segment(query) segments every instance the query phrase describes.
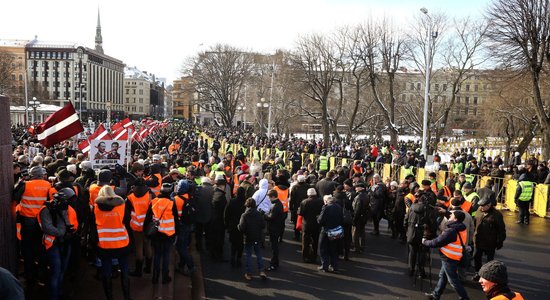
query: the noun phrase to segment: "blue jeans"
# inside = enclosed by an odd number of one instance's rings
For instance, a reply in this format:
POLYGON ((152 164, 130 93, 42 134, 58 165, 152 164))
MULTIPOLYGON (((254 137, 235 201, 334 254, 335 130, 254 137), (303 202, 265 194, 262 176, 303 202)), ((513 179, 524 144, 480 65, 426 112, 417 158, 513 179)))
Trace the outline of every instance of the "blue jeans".
POLYGON ((191 227, 186 227, 178 232, 176 243, 176 249, 180 257, 179 268, 183 268, 186 264, 189 270, 194 269, 194 263, 192 257, 189 252, 189 246, 191 241, 192 229, 191 227))
POLYGON ((60 245, 56 243, 51 248, 46 251, 45 256, 47 261, 50 268, 49 287, 50 293, 49 298, 54 300, 59 299, 62 290, 62 286, 64 274, 67 268, 68 264, 71 254, 71 244, 69 243, 65 245, 60 245))
POLYGON ((319 251, 321 258, 321 266, 326 270, 328 269, 329 265, 333 267, 333 269, 337 270, 338 252, 338 246, 339 240, 329 240, 325 231, 321 231, 320 235, 319 246, 319 251))
POLYGON ((101 264, 102 274, 104 278, 112 278, 112 267, 117 261, 121 272, 121 277, 127 277, 129 272, 128 261, 128 255, 117 256, 115 257, 108 254, 104 254, 99 258, 101 264))
POLYGON ((436 299, 440 297, 444 291, 448 281, 455 290, 459 296, 459 299, 465 300, 469 299, 467 293, 459 279, 458 274, 458 261, 447 259, 442 259, 442 264, 441 269, 439 275, 439 279, 434 289, 433 293, 436 299))
POLYGON ((256 256, 256 257, 258 268, 260 272, 264 270, 263 259, 260 244, 259 242, 253 242, 255 243, 245 244, 245 247, 244 245, 246 256, 246 260, 245 269, 247 273, 251 273, 252 255, 252 253, 253 249, 256 256))

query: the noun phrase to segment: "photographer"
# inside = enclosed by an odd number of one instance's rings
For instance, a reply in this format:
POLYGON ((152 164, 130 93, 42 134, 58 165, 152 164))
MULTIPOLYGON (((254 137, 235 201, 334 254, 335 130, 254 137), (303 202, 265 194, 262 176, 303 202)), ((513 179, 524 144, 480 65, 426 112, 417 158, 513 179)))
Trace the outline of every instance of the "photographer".
POLYGON ((49 299, 59 299, 62 289, 63 277, 68 264, 71 253, 71 242, 73 235, 78 227, 78 223, 75 210, 69 206, 69 200, 77 196, 71 188, 63 188, 54 195, 52 200, 45 203, 38 215, 38 222, 43 232, 42 242, 46 250, 45 256, 50 269, 49 284, 50 295, 49 299))

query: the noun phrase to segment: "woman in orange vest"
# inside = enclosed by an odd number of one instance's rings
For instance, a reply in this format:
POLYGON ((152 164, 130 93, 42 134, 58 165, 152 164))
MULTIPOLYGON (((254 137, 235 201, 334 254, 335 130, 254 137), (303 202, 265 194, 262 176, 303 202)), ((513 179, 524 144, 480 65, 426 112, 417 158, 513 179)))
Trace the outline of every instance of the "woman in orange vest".
POLYGON ((177 207, 171 197, 174 188, 172 184, 164 182, 157 197, 151 201, 144 223, 144 228, 148 228, 150 222, 154 222, 158 224, 158 231, 156 235, 151 238, 154 250, 153 267, 153 275, 152 280, 153 284, 158 283, 161 269, 160 264, 162 259, 162 283, 167 284, 172 280, 169 274, 169 262, 172 245, 176 236, 176 216, 178 216, 177 207))
POLYGON ((129 274, 131 276, 142 277, 144 258, 145 256, 145 273, 151 273, 152 251, 149 240, 145 235, 143 231, 143 226, 147 211, 151 201, 155 196, 150 190, 143 178, 137 178, 131 192, 127 197, 126 206, 126 210, 130 211, 131 219, 130 224, 133 234, 135 249, 136 269, 129 274))
POLYGON ((117 259, 121 272, 121 283, 125 300, 130 300, 128 260, 130 238, 127 230, 130 222, 130 213, 125 210, 125 203, 124 199, 117 195, 111 186, 106 185, 101 188, 95 201, 91 219, 95 221, 90 223, 90 236, 92 243, 97 246, 97 254, 101 262, 102 277, 104 292, 107 299, 113 299, 112 290, 112 259, 117 259))
POLYGON ((78 227, 78 223, 75 210, 69 206, 69 199, 76 197, 75 192, 70 188, 64 188, 53 195, 53 200, 45 203, 38 215, 38 222, 43 232, 42 242, 46 251, 45 256, 50 268, 50 272, 48 280, 49 286, 49 299, 55 300, 60 298, 62 290, 63 277, 68 265, 71 254, 72 237, 78 227))
POLYGON ((515 300, 522 300, 524 299, 520 293, 512 291, 508 286, 508 276, 507 269, 503 262, 496 260, 492 260, 482 266, 479 272, 480 277, 479 282, 481 285, 483 291, 487 297, 487 299, 496 300, 506 300, 510 299, 515 300))

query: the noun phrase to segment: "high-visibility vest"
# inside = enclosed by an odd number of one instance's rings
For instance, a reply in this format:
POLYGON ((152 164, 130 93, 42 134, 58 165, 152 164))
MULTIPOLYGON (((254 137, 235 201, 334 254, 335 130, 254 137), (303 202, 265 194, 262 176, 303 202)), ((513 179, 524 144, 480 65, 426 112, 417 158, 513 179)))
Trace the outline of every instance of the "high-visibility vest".
POLYGON ((33 179, 25 182, 25 190, 21 198, 20 204, 21 208, 20 215, 26 217, 35 218, 46 201, 47 201, 51 185, 48 181, 41 179, 33 179))
MULTIPOLYGON (((95 183, 93 184, 91 184, 89 188, 89 196, 90 204, 89 202, 90 209, 93 209, 95 202, 95 200, 98 196, 99 191, 100 191, 103 186, 100 186, 95 183)), ((113 185, 111 185, 114 191, 115 187, 114 185, 113 185)))
POLYGON ((404 172, 404 176, 406 177, 410 175, 413 175, 414 177, 414 168, 413 166, 409 166, 408 168, 403 167, 405 171, 404 172))
POLYGON ((177 168, 178 170, 181 174, 185 174, 186 172, 186 168, 184 167, 179 167, 177 168))
MULTIPOLYGON (((460 206, 463 211, 467 213, 469 213, 471 209, 472 205, 472 203, 468 201, 463 201, 463 202, 460 206)), ((452 199, 451 200, 452 202, 452 199)))
MULTIPOLYGON (((411 193, 408 194, 403 198, 408 199, 411 201, 411 205, 416 202, 416 197, 411 193)), ((408 213, 408 212, 410 208, 411 207, 407 206, 407 202, 405 200, 406 209, 406 213, 408 213)))
POLYGON ((165 234, 167 236, 171 236, 175 234, 175 221, 172 210, 174 202, 169 199, 165 198, 156 198, 151 201, 153 215, 159 221, 159 225, 158 232, 165 234))
POLYGON ((284 162, 286 154, 285 151, 283 151, 278 148, 276 148, 275 151, 277 157, 280 157, 284 162))
POLYGON ((232 194, 235 195, 237 194, 237 190, 239 186, 239 176, 238 174, 234 174, 233 177, 233 189, 232 194))
POLYGON ((278 198, 281 202, 283 206, 283 210, 285 213, 288 212, 289 208, 289 189, 287 189, 283 190, 277 186, 273 188, 276 190, 278 194, 278 198))
POLYGON ((147 177, 148 180, 152 175, 158 179, 158 185, 154 187, 151 187, 151 190, 157 197, 160 192, 160 191, 162 184, 162 178, 160 174, 156 173, 147 177))
MULTIPOLYGON (((509 300, 509 298, 504 295, 497 295, 499 296, 492 297, 491 300, 509 300)), ((515 296, 510 300, 524 300, 524 299, 520 293, 516 292, 514 292, 515 296)))
POLYGON ((472 192, 466 195, 465 193, 464 198, 471 203, 474 203, 472 202, 475 197, 478 197, 479 199, 479 195, 475 192, 472 192))
POLYGON ((329 166, 328 167, 329 160, 327 156, 320 156, 319 159, 319 171, 328 170, 329 166))
POLYGON ((197 185, 201 185, 202 184, 202 180, 201 177, 195 177, 194 180, 197 185))
POLYGON ((252 151, 253 155, 253 158, 258 160, 259 162, 261 158, 260 155, 260 150, 255 149, 255 150, 252 151))
POLYGON ((437 195, 439 190, 438 184, 435 180, 430 186, 432 191, 437 195))
POLYGON ((243 153, 245 157, 248 157, 248 148, 241 146, 240 147, 240 148, 243 153))
POLYGON ((199 164, 201 164, 197 161, 193 161, 192 164, 194 166, 198 169, 199 168, 199 164))
MULTIPOLYGON (((16 221, 16 236, 19 241, 21 241, 21 222, 19 221, 16 221)), ((19 204, 17 204, 16 207, 16 214, 20 214, 21 209, 21 205, 19 204)), ((16 218, 16 220, 17 220, 20 218, 16 218)))
POLYGON ((461 174, 463 170, 463 163, 461 162, 459 163, 457 163, 453 165, 453 173, 457 174, 461 174))
MULTIPOLYGON (((455 183, 455 190, 459 190, 461 191, 462 189, 461 184, 459 181, 455 183)), ((463 184, 462 185, 463 187, 463 184)))
POLYGON ((460 261, 463 255, 463 249, 461 241, 467 241, 467 230, 462 230, 464 231, 457 232, 457 237, 455 241, 448 244, 440 248, 441 253, 445 255, 448 258, 456 261, 460 261))
POLYGON ((363 174, 363 172, 364 172, 362 167, 357 167, 354 165, 352 169, 352 175, 357 174, 363 174))
MULTIPOLYGON (((49 199, 52 200, 54 195, 55 194, 59 191, 55 188, 57 187, 51 187, 49 190, 49 199)), ((71 188, 75 193, 77 197, 78 195, 78 188, 74 187, 76 186, 71 186, 71 188)))
POLYGON ((465 174, 465 176, 466 182, 473 183, 474 179, 475 179, 475 175, 473 174, 465 174))
POLYGON ((521 188, 521 193, 518 199, 518 200, 523 201, 530 201, 532 198, 533 193, 534 189, 534 185, 533 182, 527 181, 521 181, 518 183, 521 188))
POLYGON ((98 247, 102 249, 117 249, 127 247, 130 241, 129 236, 123 221, 125 209, 124 205, 115 206, 111 211, 103 211, 99 209, 97 204, 94 204, 94 213, 98 236, 98 247))
MULTIPOLYGON (((73 225, 73 232, 77 231, 78 225, 78 221, 77 217, 76 212, 70 205, 68 208, 68 217, 70 225, 73 225)), ((55 236, 44 233, 43 234, 42 239, 42 243, 47 251, 49 249, 54 245, 56 237, 55 236)), ((40 210, 39 214, 37 215, 37 219, 40 227, 42 228, 42 223, 41 219, 40 214, 41 211, 47 207, 43 206, 40 210)), ((64 221, 62 220, 58 220, 58 222, 60 221, 64 221)))
POLYGON ((183 207, 186 201, 189 200, 189 196, 188 194, 185 194, 181 195, 177 195, 174 197, 178 215, 179 218, 181 218, 182 214, 183 207))
POLYGON ((150 204, 151 198, 150 194, 148 191, 144 196, 138 197, 133 193, 127 196, 128 201, 132 204, 133 209, 131 212, 131 217, 130 226, 134 232, 143 232, 143 226, 147 211, 150 204))
POLYGON ((451 192, 450 188, 446 186, 443 186, 443 196, 447 198, 448 201, 444 202, 444 206, 448 208, 450 206, 452 193, 451 192))

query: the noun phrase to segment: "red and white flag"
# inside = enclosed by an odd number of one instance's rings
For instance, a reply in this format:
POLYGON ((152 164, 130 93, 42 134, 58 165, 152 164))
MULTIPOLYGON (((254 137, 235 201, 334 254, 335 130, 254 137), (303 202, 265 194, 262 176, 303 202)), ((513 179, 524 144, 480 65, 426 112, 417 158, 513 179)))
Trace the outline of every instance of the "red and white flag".
POLYGON ((81 142, 78 146, 79 149, 84 153, 85 153, 89 152, 90 148, 90 141, 93 140, 111 140, 112 138, 108 131, 107 131, 104 126, 101 122, 95 132, 91 135, 89 136, 87 140, 81 142))
POLYGON ((136 140, 139 141, 143 140, 144 139, 148 136, 150 132, 148 131, 147 127, 144 126, 143 125, 139 131, 138 135, 136 136, 136 140))
POLYGON ((68 102, 63 108, 49 116, 44 122, 36 126, 34 131, 40 143, 46 147, 50 147, 76 135, 84 130, 77 113, 74 108, 71 102, 68 102))
POLYGON ((119 129, 120 128, 125 127, 123 128, 128 128, 133 125, 130 119, 128 118, 126 118, 120 121, 121 122, 116 123, 111 126, 111 132, 113 132, 119 129))
POLYGON ((128 138, 128 130, 131 129, 133 133, 135 130, 133 124, 129 123, 131 124, 127 127, 119 127, 115 130, 111 132, 111 136, 113 137, 113 140, 127 140, 128 138))

